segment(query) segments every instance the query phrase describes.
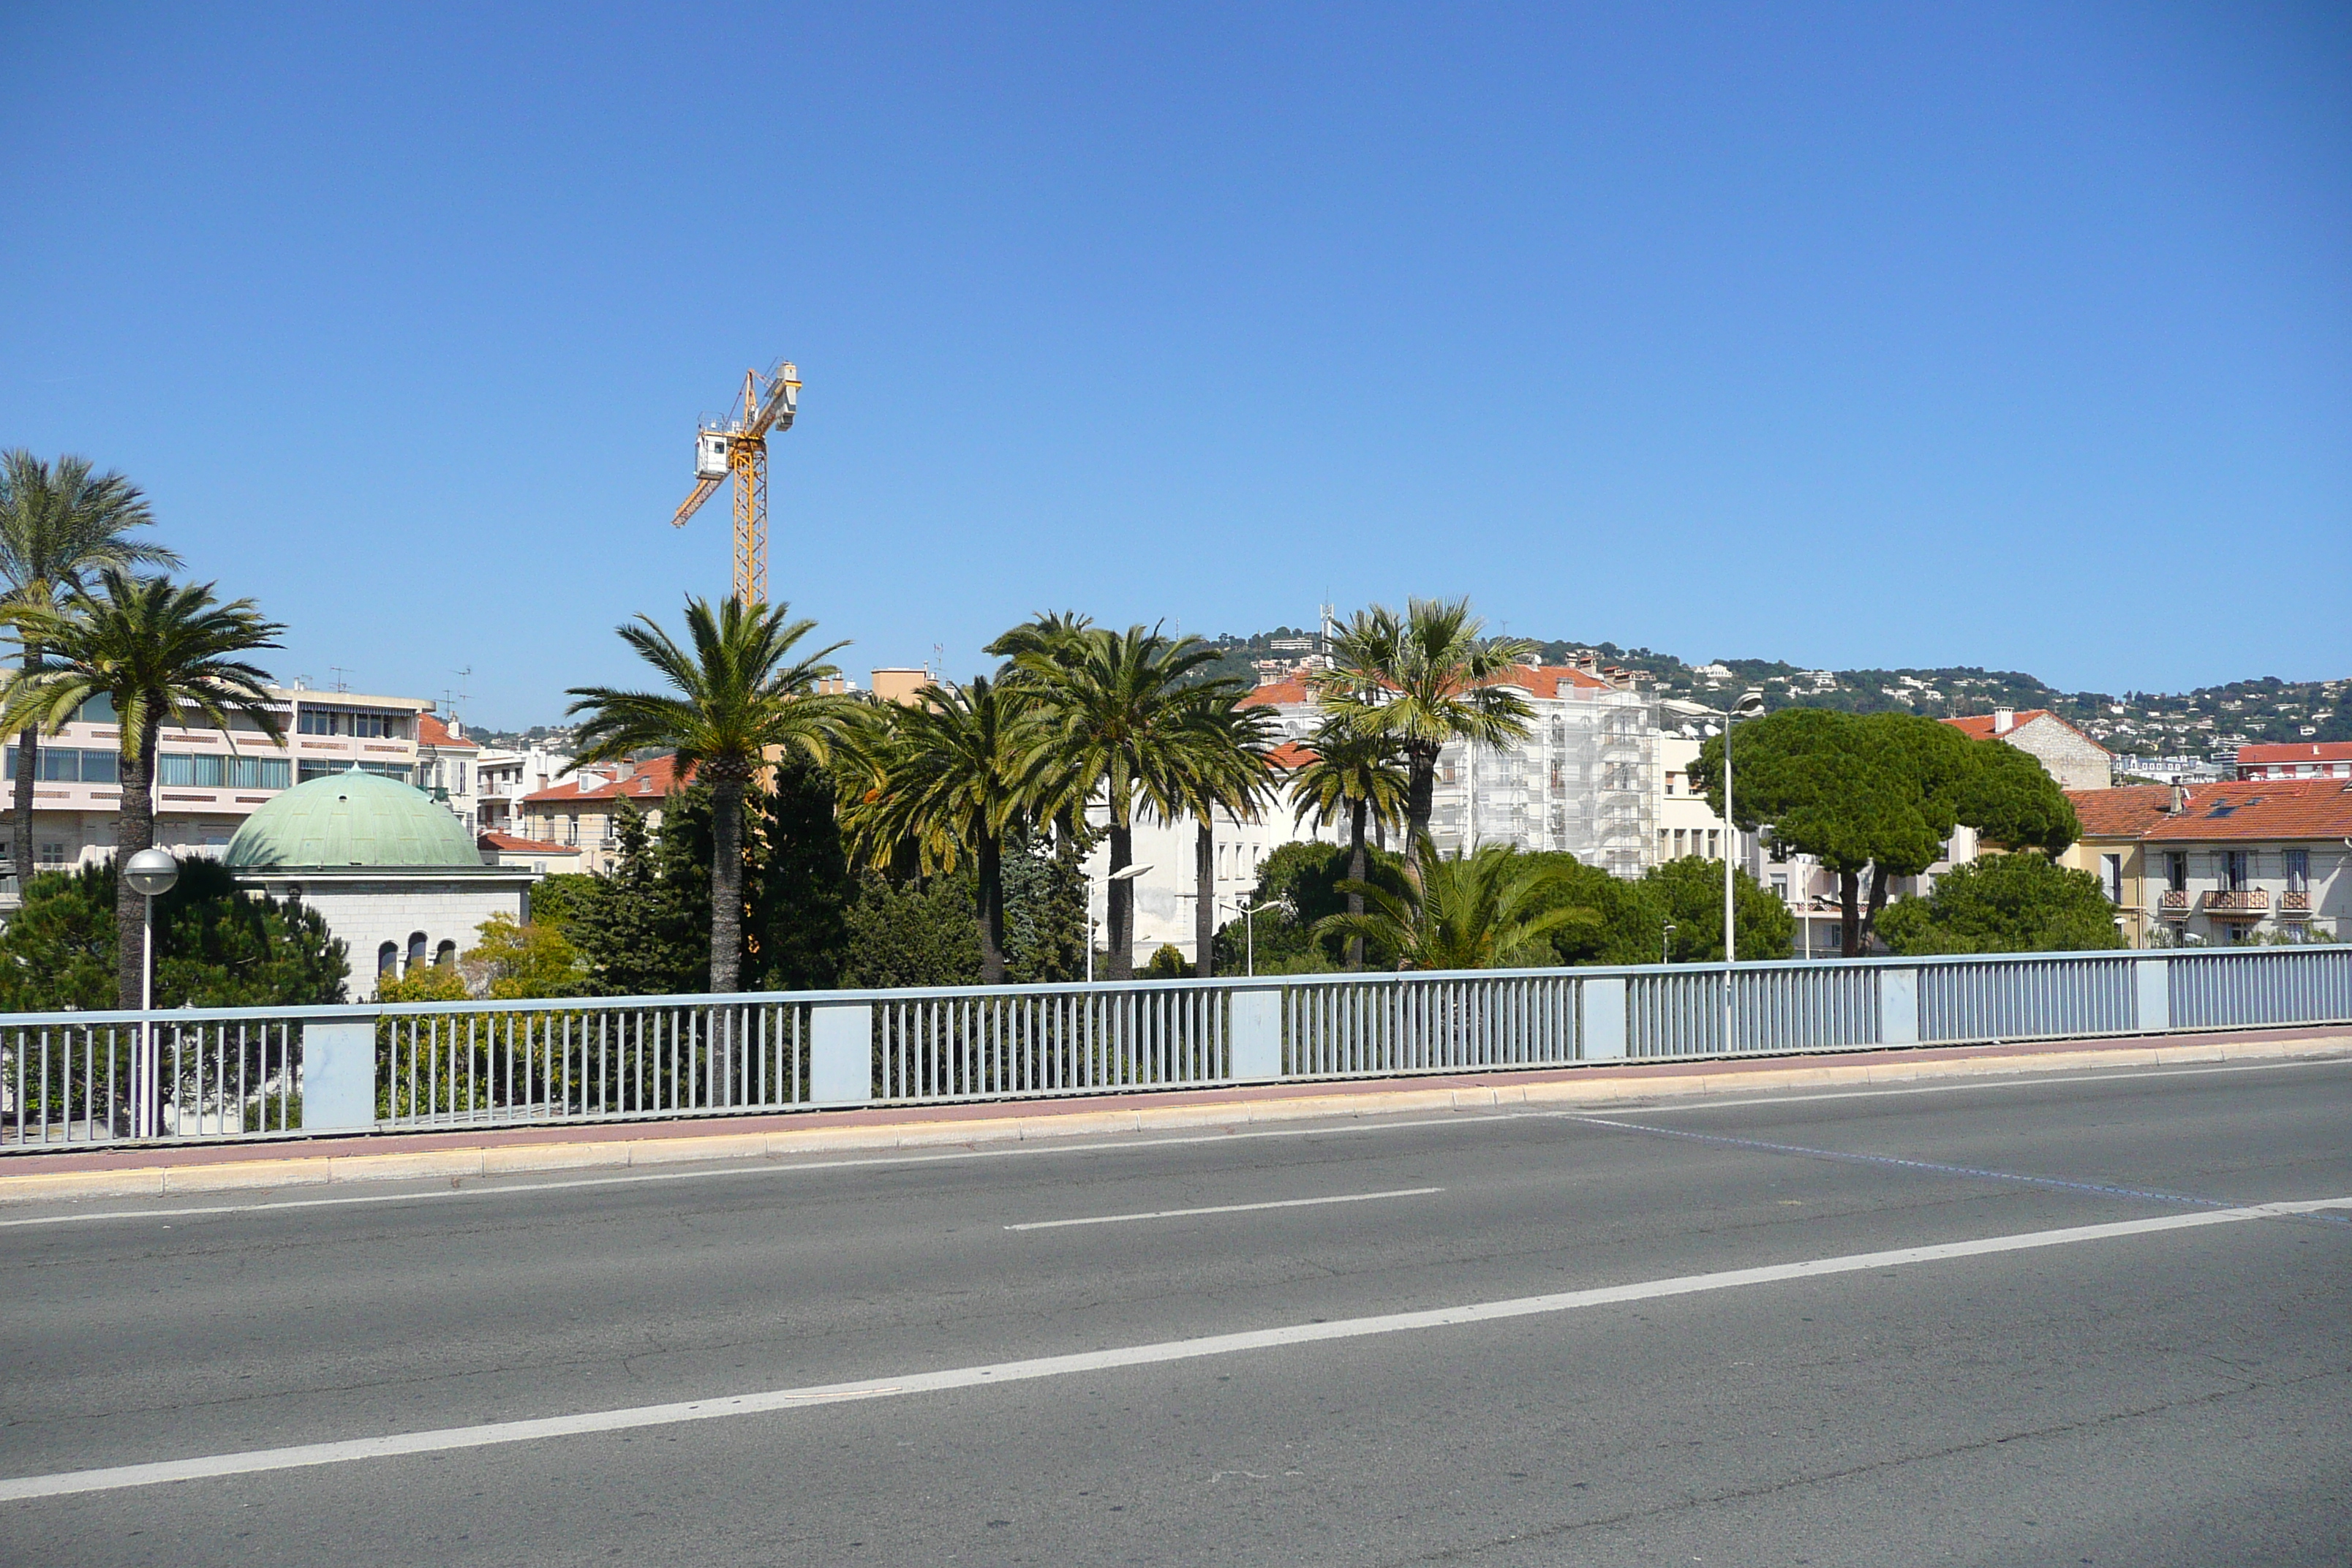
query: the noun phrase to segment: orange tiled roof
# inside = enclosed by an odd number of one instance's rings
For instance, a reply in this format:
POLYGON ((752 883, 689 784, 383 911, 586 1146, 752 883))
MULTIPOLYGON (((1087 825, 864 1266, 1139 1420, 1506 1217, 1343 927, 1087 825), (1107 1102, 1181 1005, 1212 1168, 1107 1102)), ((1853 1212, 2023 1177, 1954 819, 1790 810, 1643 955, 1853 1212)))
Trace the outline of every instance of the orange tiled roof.
POLYGON ((584 801, 658 800, 674 789, 692 781, 691 769, 681 778, 677 775, 674 757, 663 757, 639 763, 630 777, 615 782, 583 772, 557 785, 522 797, 522 803, 556 805, 584 801))
POLYGON ((2234 781, 2201 785, 2192 790, 2186 811, 2162 818, 2141 837, 2149 841, 2338 839, 2352 836, 2352 787, 2338 778, 2285 781, 2234 781))
POLYGON ((2241 746, 2237 752, 2237 763, 2242 766, 2251 764, 2325 762, 2352 762, 2352 742, 2251 744, 2241 746))
POLYGON ((419 712, 418 717, 418 743, 446 750, 480 750, 476 743, 452 735, 445 721, 429 712, 419 712))
POLYGON ((497 832, 485 832, 478 836, 478 847, 498 851, 521 853, 574 855, 581 853, 578 847, 531 839, 497 832))
POLYGON ((1275 768, 1287 772, 1295 771, 1315 762, 1318 753, 1297 742, 1286 742, 1268 753, 1268 760, 1275 768))
POLYGON ((2048 710, 2014 710, 2010 730, 1997 733, 1994 729, 1996 715, 1989 714, 1946 718, 1940 721, 1950 725, 1977 739, 2008 739, 2033 721, 2045 719, 2070 730, 2087 743, 2097 746, 2097 742, 2048 710))
POLYGON ((2139 837, 2158 822, 2164 820, 2172 798, 2172 788, 2163 785, 2137 785, 2093 790, 2072 790, 2064 792, 2074 807, 2084 837, 2139 837))

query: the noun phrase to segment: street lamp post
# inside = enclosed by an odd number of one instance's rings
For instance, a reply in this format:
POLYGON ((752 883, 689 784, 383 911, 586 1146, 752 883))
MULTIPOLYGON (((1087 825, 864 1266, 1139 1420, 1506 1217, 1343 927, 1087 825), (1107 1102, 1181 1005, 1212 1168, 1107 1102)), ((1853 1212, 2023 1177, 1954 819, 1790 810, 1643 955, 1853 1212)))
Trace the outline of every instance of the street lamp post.
POLYGON ((1662 922, 1662 935, 1661 962, 1662 965, 1671 963, 1671 937, 1677 928, 1674 922, 1662 922))
POLYGON ((1727 711, 1724 731, 1724 937, 1726 954, 1722 997, 1722 1033, 1718 1048, 1727 1051, 1733 1049, 1734 965, 1736 958, 1736 890, 1735 886, 1738 831, 1733 812, 1732 733, 1736 721, 1761 713, 1764 704, 1762 690, 1748 688, 1727 711))
POLYGON ((153 952, 152 917, 154 899, 171 889, 176 883, 179 866, 169 851, 151 847, 131 856, 122 868, 121 875, 143 900, 141 1007, 142 1013, 138 1050, 133 1071, 134 1137, 155 1136, 159 1113, 152 1015, 152 1006, 153 952))
POLYGON ((1268 911, 1277 907, 1280 900, 1273 900, 1253 908, 1246 906, 1246 900, 1235 901, 1244 917, 1245 930, 1245 977, 1254 977, 1254 918, 1256 913, 1268 911))

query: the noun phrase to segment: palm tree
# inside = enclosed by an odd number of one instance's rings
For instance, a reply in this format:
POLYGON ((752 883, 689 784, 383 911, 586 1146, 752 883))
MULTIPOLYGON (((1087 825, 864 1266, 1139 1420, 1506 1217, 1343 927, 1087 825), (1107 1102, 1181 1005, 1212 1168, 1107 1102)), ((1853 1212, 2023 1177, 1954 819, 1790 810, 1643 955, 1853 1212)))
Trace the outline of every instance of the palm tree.
POLYGON ((788 605, 747 606, 730 596, 715 612, 707 600, 689 596, 685 610, 691 649, 682 647, 646 616, 616 629, 619 636, 665 679, 668 690, 645 693, 602 687, 572 688, 567 715, 584 715, 572 769, 647 750, 670 749, 681 779, 689 770, 711 789, 713 814, 710 987, 720 994, 740 989, 743 952, 742 802, 746 788, 763 765, 788 748, 821 763, 853 719, 858 700, 818 688, 839 671, 826 661, 845 641, 803 655, 794 649, 816 623, 787 620, 788 605))
POLYGON ((1029 649, 1015 655, 1015 665, 1033 693, 1040 721, 1028 762, 1040 798, 1053 801, 1057 810, 1076 811, 1100 795, 1108 805, 1109 848, 1107 934, 1109 978, 1132 979, 1133 891, 1130 881, 1117 875, 1132 864, 1132 828, 1139 811, 1169 821, 1183 809, 1180 755, 1197 745, 1199 697, 1185 685, 1194 672, 1218 656, 1196 637, 1171 638, 1138 625, 1123 633, 1088 627, 1066 647, 1029 649))
POLYGON ((1523 696, 1495 682, 1528 658, 1536 646, 1527 639, 1482 638, 1483 622, 1470 613, 1468 601, 1414 599, 1402 617, 1384 605, 1356 613, 1332 641, 1333 666, 1314 679, 1324 710, 1364 733, 1386 736, 1394 742, 1407 761, 1407 871, 1418 877, 1432 812, 1436 769, 1441 751, 1450 742, 1498 748, 1525 737, 1532 711, 1523 696))
MULTIPOLYGON (((1366 837, 1369 822, 1377 821, 1384 827, 1401 825, 1409 789, 1409 775, 1398 764, 1400 749, 1388 735, 1359 732, 1343 719, 1336 716, 1324 720, 1309 743, 1315 757, 1295 775, 1291 786, 1297 820, 1314 813, 1318 826, 1329 826, 1344 815, 1349 826, 1348 881, 1361 884, 1370 879, 1366 837)), ((1349 969, 1362 968, 1364 942, 1358 934, 1349 939, 1347 962, 1349 969)), ((1360 917, 1365 910, 1360 892, 1349 891, 1347 913, 1360 917)))
POLYGON ((975 862, 982 984, 999 984, 1005 979, 1002 845, 1006 827, 1026 815, 1032 723, 1018 691, 982 677, 966 686, 934 683, 918 692, 919 704, 891 710, 887 736, 874 751, 873 784, 845 815, 852 841, 867 859, 886 865, 902 842, 914 841, 925 869, 952 870, 967 851, 975 862))
MULTIPOLYGON (((275 742, 283 743, 282 725, 268 691, 268 673, 236 656, 275 647, 282 626, 265 619, 248 598, 221 604, 210 584, 173 584, 164 578, 135 579, 123 568, 110 566, 99 572, 99 595, 77 590, 63 605, 15 602, 0 612, 19 642, 44 650, 44 665, 17 673, 0 705, 0 734, 38 725, 55 734, 87 701, 110 700, 119 721, 121 802, 117 835, 117 866, 153 844, 155 760, 162 729, 203 724, 227 733, 233 714, 245 716, 275 742)), ((118 997, 125 1009, 140 1005, 142 970, 142 900, 126 877, 117 879, 118 997)))
MULTIPOLYGON (((1040 612, 1028 621, 1009 629, 982 650, 1007 662, 999 668, 997 680, 1004 688, 1035 689, 1045 678, 1038 673, 1042 664, 1064 670, 1081 660, 1092 618, 1076 611, 1040 612)), ((1056 858, 1073 867, 1088 847, 1084 821, 1084 794, 1073 795, 1069 787, 1075 777, 1066 771, 1045 764, 1034 771, 1030 782, 1032 816, 1054 823, 1056 858)))
POLYGON ((1218 679, 1190 688, 1196 710, 1183 742, 1170 754, 1174 795, 1195 822, 1195 973, 1203 979, 1212 975, 1213 938, 1216 931, 1214 819, 1221 810, 1238 819, 1254 816, 1273 794, 1268 754, 1276 742, 1276 717, 1266 709, 1242 706, 1247 689, 1238 680, 1218 679))
POLYGON ((1567 868, 1502 843, 1486 844, 1451 857, 1440 857, 1424 836, 1421 847, 1422 877, 1392 889, 1356 879, 1341 883, 1341 889, 1366 900, 1366 912, 1334 914, 1317 923, 1318 934, 1337 933, 1392 947, 1401 954, 1400 969, 1442 971, 1509 966, 1518 962, 1551 963, 1545 937, 1562 925, 1598 922, 1597 912, 1554 901, 1567 885, 1567 868))
MULTIPOLYGON (((118 472, 93 476, 89 459, 63 456, 52 466, 21 448, 0 454, 0 575, 9 605, 56 606, 76 592, 87 592, 93 574, 106 568, 178 567, 180 558, 165 548, 127 537, 133 530, 151 525, 152 517, 140 490, 118 472)), ((12 842, 20 875, 30 867, 39 736, 37 727, 27 726, 19 737, 14 791, 12 842)), ((44 654, 37 641, 22 644, 22 668, 28 672, 40 669, 44 654)))

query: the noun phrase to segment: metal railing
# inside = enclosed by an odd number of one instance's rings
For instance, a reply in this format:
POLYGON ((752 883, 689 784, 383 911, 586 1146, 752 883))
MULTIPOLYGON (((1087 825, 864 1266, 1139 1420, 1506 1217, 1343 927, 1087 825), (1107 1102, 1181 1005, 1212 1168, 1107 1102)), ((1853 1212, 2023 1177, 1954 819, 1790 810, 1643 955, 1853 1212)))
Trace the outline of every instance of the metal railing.
POLYGON ((2136 952, 1597 968, 614 999, 0 1016, 0 1151, 133 1142, 220 1142, 309 1132, 553 1124, 786 1111, 854 1103, 913 1104, 1140 1091, 1254 1081, 1328 1079, 2352 1021, 2352 943, 2205 952, 2136 952))

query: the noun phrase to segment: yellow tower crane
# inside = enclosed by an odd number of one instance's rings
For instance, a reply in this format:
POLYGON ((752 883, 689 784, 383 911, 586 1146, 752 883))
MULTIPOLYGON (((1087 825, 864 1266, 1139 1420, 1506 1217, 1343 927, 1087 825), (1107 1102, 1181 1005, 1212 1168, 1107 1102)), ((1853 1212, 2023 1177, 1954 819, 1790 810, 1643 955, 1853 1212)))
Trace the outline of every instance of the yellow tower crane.
POLYGON ((696 452, 696 486, 673 517, 673 526, 683 527, 720 483, 733 477, 735 525, 733 595, 747 605, 767 602, 767 436, 793 426, 800 382, 794 364, 782 360, 766 374, 747 370, 740 405, 718 419, 703 418, 698 426, 696 452))

